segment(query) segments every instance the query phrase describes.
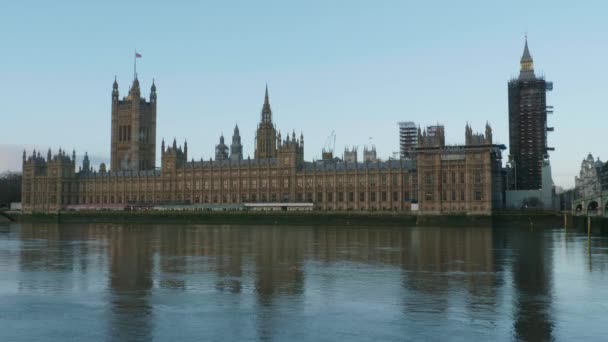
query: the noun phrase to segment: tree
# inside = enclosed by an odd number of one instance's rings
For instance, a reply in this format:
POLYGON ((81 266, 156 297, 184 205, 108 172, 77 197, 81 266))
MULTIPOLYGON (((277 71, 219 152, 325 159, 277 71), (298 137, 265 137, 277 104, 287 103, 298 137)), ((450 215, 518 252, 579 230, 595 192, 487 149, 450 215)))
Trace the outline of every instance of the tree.
POLYGON ((21 187, 22 177, 21 173, 13 172, 8 171, 0 174, 0 207, 8 206, 11 202, 21 202, 21 187))

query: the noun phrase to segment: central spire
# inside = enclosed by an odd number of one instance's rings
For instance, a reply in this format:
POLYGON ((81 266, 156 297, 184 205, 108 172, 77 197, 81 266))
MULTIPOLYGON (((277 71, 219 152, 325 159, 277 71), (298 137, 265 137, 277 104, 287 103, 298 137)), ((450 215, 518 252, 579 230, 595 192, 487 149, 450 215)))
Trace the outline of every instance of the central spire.
POLYGON ((272 123, 272 113, 269 102, 268 87, 267 85, 266 85, 264 102, 261 115, 261 122, 263 123, 267 122, 268 123, 272 123))

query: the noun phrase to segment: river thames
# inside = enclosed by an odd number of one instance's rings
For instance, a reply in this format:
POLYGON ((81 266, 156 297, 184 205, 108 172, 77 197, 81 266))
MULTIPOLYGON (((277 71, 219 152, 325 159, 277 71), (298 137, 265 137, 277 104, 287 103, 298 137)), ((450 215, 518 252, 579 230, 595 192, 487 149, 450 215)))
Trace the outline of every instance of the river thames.
POLYGON ((533 230, 528 227, 500 228, 377 228, 355 227, 237 226, 78 224, 24 224, 0 224, 0 341, 249 341, 494 341, 605 340, 608 330, 608 238, 561 230, 533 230))

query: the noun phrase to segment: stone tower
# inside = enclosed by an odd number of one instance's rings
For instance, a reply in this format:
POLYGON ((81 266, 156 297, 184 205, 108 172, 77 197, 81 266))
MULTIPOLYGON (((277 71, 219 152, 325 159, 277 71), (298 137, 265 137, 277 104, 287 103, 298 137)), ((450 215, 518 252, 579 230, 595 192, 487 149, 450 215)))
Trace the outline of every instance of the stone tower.
POLYGON ((148 101, 141 97, 139 82, 136 76, 128 95, 120 101, 117 80, 114 81, 112 95, 112 116, 111 139, 111 163, 110 167, 112 171, 129 170, 149 170, 155 168, 155 152, 157 96, 154 81, 151 87, 150 100, 148 101))
POLYGON ((547 147, 547 132, 554 129, 547 127, 547 117, 546 92, 552 89, 553 85, 542 77, 537 77, 534 72, 533 60, 528 48, 527 38, 526 40, 523 54, 520 61, 520 73, 518 78, 509 81, 508 86, 509 108, 509 157, 513 170, 513 189, 518 190, 537 190, 542 188, 542 169, 544 160, 548 158, 548 153, 552 148, 547 147))
POLYGON ((233 133, 231 146, 230 147, 230 160, 233 161, 238 161, 243 159, 243 155, 242 151, 243 147, 241 143, 241 139, 239 130, 238 125, 235 125, 234 133, 233 133))
POLYGON ((256 139, 255 158, 260 159, 273 158, 277 156, 277 136, 275 128, 272 121, 272 113, 269 102, 268 89, 266 85, 266 87, 264 103, 261 114, 261 121, 258 126, 256 134, 256 139))

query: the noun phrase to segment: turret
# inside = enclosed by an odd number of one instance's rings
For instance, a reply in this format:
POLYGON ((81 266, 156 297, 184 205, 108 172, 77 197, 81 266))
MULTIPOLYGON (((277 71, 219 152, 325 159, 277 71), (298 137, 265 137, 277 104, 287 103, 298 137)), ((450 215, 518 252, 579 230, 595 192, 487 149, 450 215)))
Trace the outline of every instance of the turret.
POLYGON ((243 159, 242 148, 241 139, 239 130, 238 125, 235 125, 234 132, 232 138, 232 142, 230 148, 230 160, 234 161, 238 161, 243 159))
POLYGON ((215 153, 215 160, 219 161, 220 160, 224 160, 228 159, 228 152, 229 148, 225 144, 225 142, 223 134, 220 137, 218 146, 217 144, 216 146, 215 153))
POLYGON ((485 140, 486 144, 492 144, 493 142, 492 128, 491 127, 487 121, 485 131, 485 140))
POLYGON ((156 104, 157 96, 155 82, 154 78, 153 81, 151 88, 150 97, 150 101, 152 104, 156 104))
POLYGON ((90 169, 90 163, 89 159, 88 154, 86 151, 85 153, 82 164, 82 170, 84 173, 88 173, 90 169))
POLYGON ((117 84, 116 75, 115 78, 113 85, 112 96, 112 100, 114 101, 118 101, 119 97, 118 82, 117 84))
POLYGON ((139 99, 141 94, 139 80, 138 82, 137 76, 134 80, 132 85, 130 91, 129 95, 132 99, 137 100, 139 99))

